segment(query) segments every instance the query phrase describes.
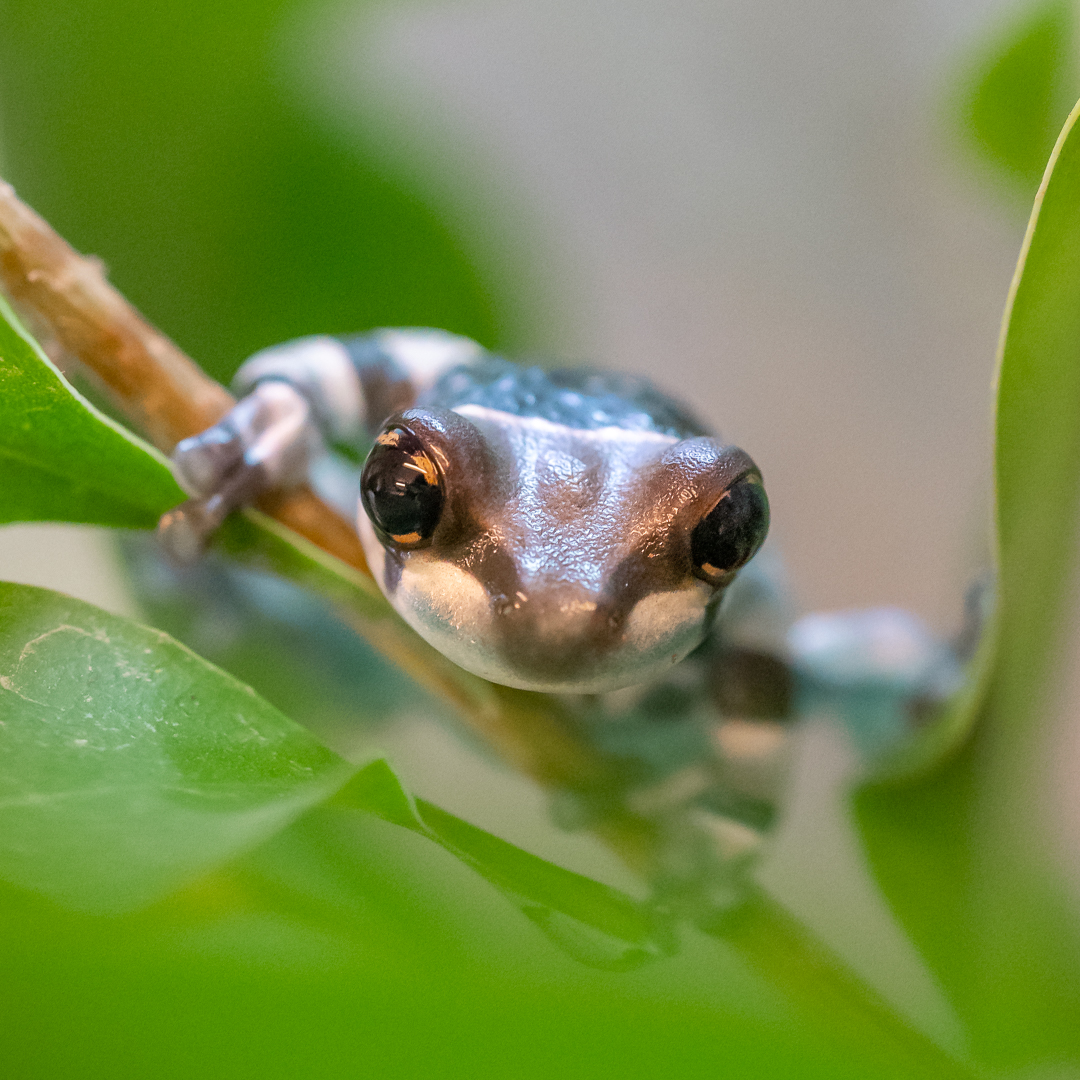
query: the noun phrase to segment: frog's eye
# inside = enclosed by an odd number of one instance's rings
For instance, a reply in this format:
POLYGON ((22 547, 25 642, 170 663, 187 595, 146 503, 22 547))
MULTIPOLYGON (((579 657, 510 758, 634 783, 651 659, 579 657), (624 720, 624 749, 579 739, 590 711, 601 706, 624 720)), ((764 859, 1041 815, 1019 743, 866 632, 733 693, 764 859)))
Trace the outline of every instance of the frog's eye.
POLYGON ((365 511, 383 540, 408 548, 420 547, 430 541, 441 516, 445 499, 443 479, 433 459, 416 434, 402 427, 392 426, 380 434, 365 463, 361 477, 361 498, 365 511))
POLYGON ((726 574, 741 567, 757 552, 764 540, 769 527, 769 506, 760 475, 752 473, 735 482, 720 498, 710 511, 698 522, 691 535, 691 554, 696 574, 709 582, 719 583, 726 574))

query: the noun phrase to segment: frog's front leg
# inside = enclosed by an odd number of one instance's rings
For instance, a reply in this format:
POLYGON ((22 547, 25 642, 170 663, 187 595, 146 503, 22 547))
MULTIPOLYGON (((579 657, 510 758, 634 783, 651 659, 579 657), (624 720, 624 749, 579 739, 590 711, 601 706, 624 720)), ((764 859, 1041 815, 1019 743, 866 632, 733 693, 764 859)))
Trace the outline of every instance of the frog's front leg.
POLYGON ((192 498, 163 517, 158 531, 169 554, 182 563, 198 557, 206 541, 234 509, 254 504, 266 491, 294 486, 304 480, 311 459, 321 439, 308 400, 287 382, 274 380, 260 384, 215 426, 178 444, 172 457, 179 479, 192 498))
POLYGON ((233 510, 254 504, 265 493, 298 485, 306 479, 313 460, 329 446, 360 448, 387 415, 410 405, 420 391, 449 368, 476 358, 483 352, 473 341, 438 330, 382 330, 345 339, 321 336, 300 339, 256 353, 240 367, 232 387, 241 400, 218 424, 177 444, 173 459, 180 481, 193 498, 163 517, 159 531, 165 549, 178 561, 189 562, 199 555, 208 539, 233 510))

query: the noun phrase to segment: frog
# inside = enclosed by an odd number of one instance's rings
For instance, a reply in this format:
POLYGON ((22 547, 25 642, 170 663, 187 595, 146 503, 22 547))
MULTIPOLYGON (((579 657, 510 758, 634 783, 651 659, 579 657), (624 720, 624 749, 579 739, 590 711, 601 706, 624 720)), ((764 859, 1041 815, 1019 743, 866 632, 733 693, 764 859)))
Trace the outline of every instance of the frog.
MULTIPOLYGON (((651 887, 664 904, 700 914, 736 904, 767 844, 786 798, 800 720, 824 709, 836 714, 866 763, 893 753, 961 685, 964 650, 938 640, 915 616, 889 608, 795 616, 780 559, 767 543, 771 513, 762 472, 747 452, 716 435, 691 409, 644 378, 583 367, 549 368, 514 362, 460 335, 429 328, 389 328, 346 337, 313 335, 260 351, 241 364, 232 386, 240 401, 219 423, 177 445, 172 462, 191 498, 162 519, 159 536, 175 563, 193 563, 227 515, 270 491, 308 481, 354 520, 372 575, 389 603, 416 632, 457 665, 496 684, 560 695, 576 734, 620 767, 617 790, 551 792, 552 816, 565 829, 582 829, 620 806, 662 837, 663 860, 651 887)), ((223 592, 215 579, 204 592, 211 597, 223 592)))
POLYGON ((163 521, 162 538, 175 556, 192 557, 228 513, 270 489, 300 482, 329 446, 365 455, 353 514, 368 563, 385 597, 412 628, 456 664, 494 683, 548 693, 599 694, 656 681, 707 641, 727 591, 766 541, 770 508, 761 471, 748 453, 716 436, 688 408, 643 378, 583 368, 554 369, 515 363, 460 335, 434 329, 383 329, 351 337, 312 336, 260 351, 239 367, 234 386, 241 400, 221 422, 177 445, 173 458, 179 477, 193 498, 163 521))

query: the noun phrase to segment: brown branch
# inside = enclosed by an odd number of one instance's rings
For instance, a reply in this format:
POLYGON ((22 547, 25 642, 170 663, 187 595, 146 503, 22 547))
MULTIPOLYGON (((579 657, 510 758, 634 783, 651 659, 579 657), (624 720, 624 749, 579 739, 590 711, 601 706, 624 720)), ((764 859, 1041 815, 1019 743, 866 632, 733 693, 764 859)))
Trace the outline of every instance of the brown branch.
MULTIPOLYGON (((98 260, 80 255, 32 210, 20 201, 10 185, 0 183, 0 281, 12 299, 46 325, 62 349, 74 356, 100 379, 127 416, 162 450, 169 453, 178 441, 206 429, 227 413, 235 401, 225 388, 209 377, 167 337, 148 323, 107 280, 98 260)), ((305 487, 265 499, 261 506, 268 514, 343 561, 366 572, 367 568, 355 528, 305 487)))

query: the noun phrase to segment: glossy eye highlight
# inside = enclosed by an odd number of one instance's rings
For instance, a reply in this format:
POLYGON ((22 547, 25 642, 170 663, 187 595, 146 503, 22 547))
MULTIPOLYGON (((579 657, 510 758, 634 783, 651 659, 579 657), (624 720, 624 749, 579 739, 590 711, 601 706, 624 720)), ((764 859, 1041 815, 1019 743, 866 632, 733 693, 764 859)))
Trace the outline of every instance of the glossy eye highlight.
POLYGON ((442 513, 445 497, 443 481, 436 464, 417 435, 402 427, 392 426, 380 434, 365 463, 361 478, 361 498, 365 511, 382 539, 403 547, 419 547, 430 541, 442 513))
POLYGON ((695 571, 708 582, 718 582, 724 575, 741 567, 758 551, 766 536, 769 525, 769 505, 760 476, 754 472, 735 482, 696 526, 691 535, 691 553, 695 571))

